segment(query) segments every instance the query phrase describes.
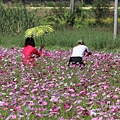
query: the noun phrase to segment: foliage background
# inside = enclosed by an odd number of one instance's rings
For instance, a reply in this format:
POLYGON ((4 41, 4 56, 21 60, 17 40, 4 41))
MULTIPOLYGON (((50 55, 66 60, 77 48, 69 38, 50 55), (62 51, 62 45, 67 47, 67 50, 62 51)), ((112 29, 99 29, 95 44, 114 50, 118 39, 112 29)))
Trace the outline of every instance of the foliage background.
MULTIPOLYGON (((118 34, 118 39, 113 41, 113 14, 107 18, 105 18, 101 15, 95 13, 100 13, 99 9, 100 10, 111 13, 108 9, 101 8, 102 4, 96 3, 99 7, 95 11, 89 10, 83 10, 81 6, 77 6, 75 10, 75 14, 71 13, 69 9, 60 7, 52 9, 41 9, 39 8, 35 9, 31 9, 21 4, 12 4, 12 6, 7 6, 1 3, 1 17, 0 21, 2 29, 0 31, 0 64, 1 62, 0 73, 0 118, 4 120, 13 119, 20 119, 24 120, 28 119, 32 120, 36 119, 40 119, 44 120, 49 119, 53 120, 68 119, 66 120, 73 119, 89 120, 102 119, 120 119, 120 86, 120 71, 120 61, 119 46, 120 42, 119 38, 119 31, 118 34), (43 41, 46 49, 43 49, 43 55, 36 59, 38 65, 33 67, 28 66, 24 66, 21 60, 21 52, 24 45, 25 34, 25 30, 32 27, 40 25, 46 25, 49 24, 53 26, 55 31, 54 33, 49 35, 43 36, 43 41), (69 49, 77 43, 78 39, 83 39, 88 47, 93 50, 92 52, 92 56, 84 57, 84 62, 86 63, 85 70, 77 66, 71 65, 68 69, 67 63, 72 50, 60 50, 63 49, 69 49), (110 53, 104 52, 104 50, 109 50, 110 53), (100 52, 94 50, 102 50, 100 52), (114 49, 115 53, 116 54, 112 53, 114 49), (50 50, 52 49, 59 49, 57 50, 50 50)), ((40 37, 35 38, 36 47, 39 47, 40 43, 40 37)))
MULTIPOLYGON (((1 35, 0 44, 5 47, 14 46, 18 46, 23 47, 24 45, 24 39, 25 39, 24 35, 26 30, 33 27, 41 25, 52 25, 55 31, 54 33, 43 37, 44 41, 44 44, 47 49, 51 48, 55 49, 62 48, 68 49, 74 46, 78 40, 79 39, 84 39, 85 43, 89 47, 94 50, 107 50, 114 49, 118 50, 120 41, 119 38, 119 30, 117 40, 113 41, 113 34, 114 16, 114 12, 113 14, 114 9, 110 9, 108 8, 112 5, 111 4, 107 5, 107 1, 101 0, 103 2, 94 1, 94 4, 93 4, 91 9, 83 9, 83 7, 87 4, 80 3, 75 5, 74 13, 71 12, 69 7, 67 7, 69 3, 60 2, 52 2, 52 4, 54 3, 54 7, 50 8, 50 7, 30 7, 35 5, 33 4, 30 6, 25 5, 20 2, 18 3, 15 2, 10 4, 4 4, 2 1, 0 4, 0 35, 1 35), (97 10, 93 8, 97 6, 97 10), (102 12, 104 14, 101 14, 101 10, 102 12), (64 5, 65 7, 62 6, 64 5)), ((35 38, 36 43, 36 47, 40 45, 40 38, 35 38)), ((118 31, 119 29, 119 24, 120 22, 119 17, 120 15, 118 14, 118 31)), ((51 2, 47 2, 47 5, 50 6, 51 2)))

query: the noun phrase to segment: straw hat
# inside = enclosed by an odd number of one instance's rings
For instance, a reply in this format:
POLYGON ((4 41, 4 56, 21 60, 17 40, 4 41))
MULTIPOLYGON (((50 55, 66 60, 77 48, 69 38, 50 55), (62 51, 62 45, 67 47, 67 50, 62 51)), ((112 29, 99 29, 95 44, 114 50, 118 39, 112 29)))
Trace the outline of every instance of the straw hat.
POLYGON ((78 40, 78 44, 84 44, 84 41, 82 40, 78 40))

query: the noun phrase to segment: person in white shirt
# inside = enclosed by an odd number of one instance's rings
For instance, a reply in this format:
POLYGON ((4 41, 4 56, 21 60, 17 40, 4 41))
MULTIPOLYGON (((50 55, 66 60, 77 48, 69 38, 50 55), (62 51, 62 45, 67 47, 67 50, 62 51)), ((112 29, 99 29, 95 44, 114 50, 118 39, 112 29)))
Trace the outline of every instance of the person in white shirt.
POLYGON ((81 40, 79 40, 78 43, 78 45, 73 48, 71 57, 70 57, 68 65, 69 67, 70 63, 74 64, 78 64, 81 65, 81 64, 85 65, 83 61, 83 57, 86 56, 87 56, 92 54, 90 50, 89 50, 87 46, 85 46, 83 41, 81 40))

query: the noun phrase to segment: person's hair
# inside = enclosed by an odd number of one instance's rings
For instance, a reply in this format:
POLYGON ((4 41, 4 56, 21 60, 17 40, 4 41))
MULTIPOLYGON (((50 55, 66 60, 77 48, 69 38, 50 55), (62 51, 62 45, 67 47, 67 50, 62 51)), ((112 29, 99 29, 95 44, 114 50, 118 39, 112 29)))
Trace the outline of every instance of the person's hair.
POLYGON ((78 40, 78 44, 84 45, 84 41, 82 40, 78 40))
POLYGON ((35 47, 35 43, 33 38, 31 37, 27 37, 25 40, 25 46, 30 45, 34 47, 35 47))

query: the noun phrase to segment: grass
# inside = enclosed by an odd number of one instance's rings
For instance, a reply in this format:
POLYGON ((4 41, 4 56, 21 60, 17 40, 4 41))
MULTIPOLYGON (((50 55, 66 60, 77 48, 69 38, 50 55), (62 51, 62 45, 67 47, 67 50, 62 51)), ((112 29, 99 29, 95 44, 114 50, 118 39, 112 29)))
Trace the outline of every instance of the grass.
MULTIPOLYGON (((43 43, 45 47, 45 48, 50 49, 69 49, 76 45, 77 41, 80 39, 84 40, 85 44, 92 50, 96 50, 109 51, 113 50, 114 51, 119 52, 119 46, 120 42, 119 38, 120 38, 118 33, 118 35, 117 40, 113 40, 113 30, 109 28, 83 28, 79 29, 71 29, 55 30, 55 32, 51 34, 44 36, 43 37, 43 43)), ((12 35, 7 35, 1 36, 1 41, 0 39, 1 46, 5 47, 9 47, 16 46, 23 47, 24 45, 25 38, 24 36, 24 32, 23 34, 21 33, 22 34, 12 35)), ((35 38, 36 46, 37 47, 39 47, 41 43, 40 40, 40 38, 35 38)))

